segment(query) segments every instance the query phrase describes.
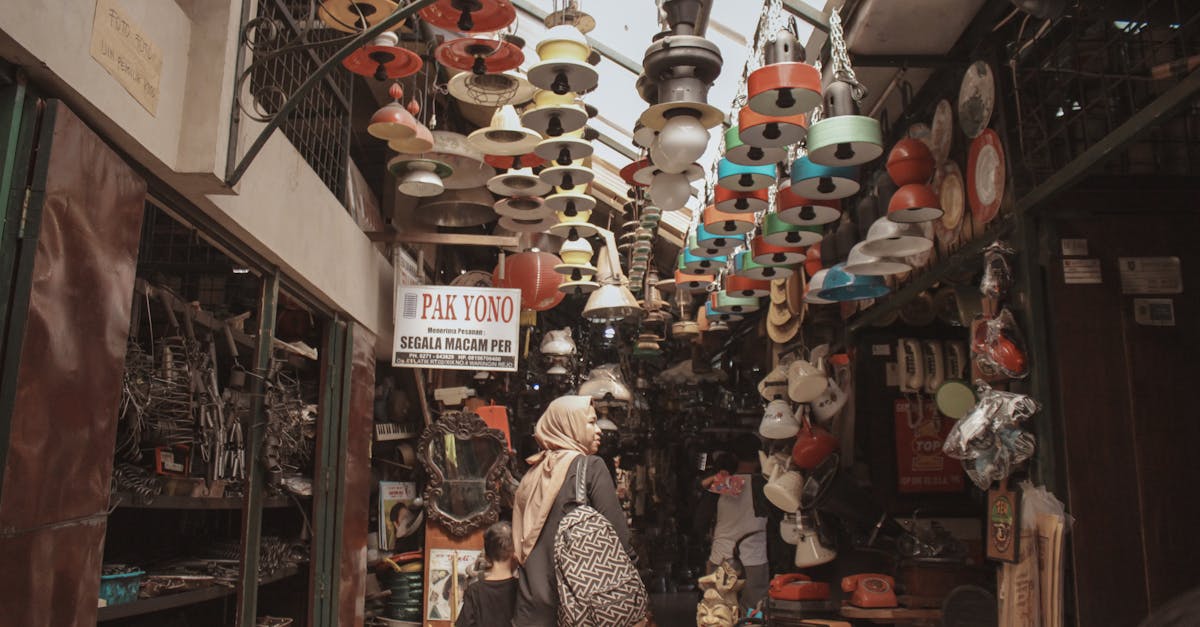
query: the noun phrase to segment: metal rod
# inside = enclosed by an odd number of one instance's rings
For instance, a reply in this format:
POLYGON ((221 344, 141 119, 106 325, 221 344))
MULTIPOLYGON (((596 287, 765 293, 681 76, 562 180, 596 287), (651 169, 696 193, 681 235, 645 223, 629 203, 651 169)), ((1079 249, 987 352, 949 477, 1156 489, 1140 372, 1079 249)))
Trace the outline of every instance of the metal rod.
MULTIPOLYGON (((585 36, 590 46, 599 53, 632 73, 640 75, 643 71, 641 64, 625 56, 615 49, 589 36, 585 36)), ((543 22, 551 14, 527 0, 511 0, 513 6, 522 12, 543 22)))
POLYGON ((782 7, 788 12, 811 25, 815 28, 825 33, 829 33, 829 28, 828 17, 822 12, 808 5, 802 0, 782 0, 782 7))
POLYGON ((393 230, 367 232, 372 242, 404 243, 499 247, 503 248, 519 246, 519 236, 502 236, 448 233, 401 232, 393 230))
POLYGON ((266 125, 234 169, 226 176, 226 186, 233 187, 238 182, 273 133, 316 85, 320 83, 329 72, 340 66, 342 61, 365 43, 373 40, 376 35, 392 28, 426 6, 432 4, 437 0, 415 0, 392 13, 373 26, 365 30, 327 59, 293 92, 276 114, 266 125))
POLYGON ((641 156, 627 145, 617 140, 606 134, 597 131, 598 135, 597 139, 602 143, 616 151, 622 155, 632 160, 638 160, 641 156))

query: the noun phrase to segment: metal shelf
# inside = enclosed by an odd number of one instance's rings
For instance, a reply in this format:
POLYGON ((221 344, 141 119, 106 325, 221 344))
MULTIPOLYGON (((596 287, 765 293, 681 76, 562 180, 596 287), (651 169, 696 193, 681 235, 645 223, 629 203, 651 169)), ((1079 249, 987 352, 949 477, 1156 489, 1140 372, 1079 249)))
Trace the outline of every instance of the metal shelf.
MULTIPOLYGON (((226 510, 243 509, 243 497, 239 496, 223 497, 197 497, 166 495, 160 495, 149 501, 141 502, 129 493, 116 493, 110 496, 110 507, 137 509, 215 510, 226 510)), ((288 507, 292 502, 287 496, 274 496, 264 499, 264 508, 279 508, 288 507)))
MULTIPOLYGON (((186 606, 235 595, 238 589, 215 585, 194 590, 145 599, 141 599, 127 603, 98 609, 97 623, 151 613, 173 608, 186 606)), ((290 566, 262 579, 260 586, 270 584, 299 574, 300 566, 290 566)))

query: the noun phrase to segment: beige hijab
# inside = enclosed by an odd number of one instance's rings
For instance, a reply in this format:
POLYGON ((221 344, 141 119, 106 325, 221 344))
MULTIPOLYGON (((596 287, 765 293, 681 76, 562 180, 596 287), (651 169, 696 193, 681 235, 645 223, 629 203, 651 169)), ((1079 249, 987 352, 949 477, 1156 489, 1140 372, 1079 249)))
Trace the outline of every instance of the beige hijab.
POLYGON ((535 438, 543 450, 526 459, 532 466, 523 478, 515 495, 512 525, 516 557, 523 564, 535 545, 565 479, 572 462, 579 454, 589 454, 593 434, 588 428, 589 418, 594 415, 589 396, 562 396, 552 401, 540 418, 535 428, 535 438))

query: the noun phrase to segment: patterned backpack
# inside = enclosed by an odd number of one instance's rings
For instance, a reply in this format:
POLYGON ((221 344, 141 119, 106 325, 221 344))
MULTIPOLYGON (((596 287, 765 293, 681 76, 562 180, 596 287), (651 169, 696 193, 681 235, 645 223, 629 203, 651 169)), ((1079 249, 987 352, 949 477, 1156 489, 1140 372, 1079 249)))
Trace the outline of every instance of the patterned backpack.
POLYGON ((588 505, 586 483, 587 456, 579 456, 574 501, 578 506, 563 517, 557 530, 553 549, 559 601, 557 620, 560 627, 628 627, 643 621, 647 613, 648 598, 644 585, 609 520, 596 509, 588 505))

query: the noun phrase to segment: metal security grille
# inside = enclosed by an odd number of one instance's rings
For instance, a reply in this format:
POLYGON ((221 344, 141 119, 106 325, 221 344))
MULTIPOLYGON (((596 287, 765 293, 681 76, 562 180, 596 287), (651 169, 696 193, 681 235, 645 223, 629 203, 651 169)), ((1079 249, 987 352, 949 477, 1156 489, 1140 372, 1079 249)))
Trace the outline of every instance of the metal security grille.
MULTIPOLYGON (((316 71, 322 62, 348 41, 348 35, 325 27, 316 16, 316 3, 309 0, 259 0, 257 17, 247 24, 242 40, 253 56, 249 80, 250 95, 254 103, 243 103, 243 108, 259 119, 272 117, 305 80, 316 71)), ((344 202, 347 186, 347 163, 350 141, 352 74, 344 71, 331 73, 307 95, 280 125, 281 130, 338 199, 344 202)))
MULTIPOLYGON (((1114 3, 1079 2, 1074 14, 1046 28, 1035 18, 1024 23, 1012 52, 1018 61, 1001 71, 1009 74, 1015 91, 1018 155, 1035 181, 1043 179, 1073 160, 1200 65, 1200 5, 1192 0, 1139 0, 1114 3)), ((1193 103, 1142 136, 1119 155, 1105 163, 1099 173, 1125 175, 1147 174, 1184 175, 1200 173, 1200 109, 1193 103)))

